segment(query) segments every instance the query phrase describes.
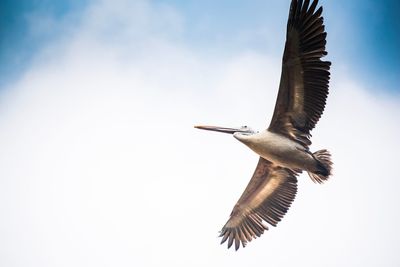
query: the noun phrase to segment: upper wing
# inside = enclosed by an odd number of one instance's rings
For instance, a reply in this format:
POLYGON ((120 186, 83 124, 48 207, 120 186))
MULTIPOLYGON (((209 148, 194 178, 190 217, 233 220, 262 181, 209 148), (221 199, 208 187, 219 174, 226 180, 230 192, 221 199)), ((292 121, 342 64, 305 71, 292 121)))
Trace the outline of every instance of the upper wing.
POLYGON ((297 182, 296 173, 291 170, 274 165, 270 162, 260 157, 258 164, 250 181, 242 195, 233 209, 228 221, 222 229, 220 235, 222 238, 221 244, 228 240, 228 248, 230 248, 235 240, 235 249, 237 250, 242 242, 243 247, 254 238, 259 237, 268 227, 262 222, 265 221, 274 226, 280 221, 287 211, 295 197, 297 190, 297 182))
POLYGON ((287 34, 285 48, 283 57, 281 78, 278 95, 273 117, 269 129, 270 131, 282 134, 307 146, 311 144, 310 138, 310 132, 315 126, 322 114, 324 109, 328 92, 330 73, 329 71, 331 63, 327 61, 321 61, 321 57, 327 55, 325 48, 327 35, 323 24, 322 7, 315 11, 318 0, 314 0, 309 7, 309 0, 304 1, 300 0, 292 0, 287 27, 287 34))

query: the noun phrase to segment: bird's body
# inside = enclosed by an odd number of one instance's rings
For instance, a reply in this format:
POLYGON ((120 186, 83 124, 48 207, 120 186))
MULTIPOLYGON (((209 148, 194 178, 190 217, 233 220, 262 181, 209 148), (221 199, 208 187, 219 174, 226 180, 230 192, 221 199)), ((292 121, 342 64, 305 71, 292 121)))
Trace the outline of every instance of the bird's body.
POLYGON ((275 165, 294 169, 310 171, 315 170, 317 164, 311 153, 300 144, 284 136, 266 130, 250 135, 235 133, 233 135, 234 137, 246 145, 261 157, 271 162, 275 165))
POLYGON ((330 153, 324 149, 311 153, 309 148, 311 144, 310 133, 320 118, 324 110, 329 89, 330 69, 331 62, 321 60, 327 53, 325 49, 327 35, 323 24, 322 7, 317 8, 318 0, 313 0, 310 5, 310 0, 292 0, 288 19, 286 41, 282 62, 282 71, 279 89, 274 112, 268 129, 260 132, 255 132, 248 127, 232 128, 209 126, 195 126, 196 128, 232 134, 237 139, 246 145, 260 156, 257 166, 249 183, 234 207, 227 222, 221 230, 222 243, 228 240, 228 249, 234 242, 236 251, 242 243, 243 248, 248 242, 264 233, 269 228, 264 222, 274 226, 283 218, 294 199, 297 192, 297 175, 305 170, 314 182, 322 183, 330 178, 332 165, 330 153))

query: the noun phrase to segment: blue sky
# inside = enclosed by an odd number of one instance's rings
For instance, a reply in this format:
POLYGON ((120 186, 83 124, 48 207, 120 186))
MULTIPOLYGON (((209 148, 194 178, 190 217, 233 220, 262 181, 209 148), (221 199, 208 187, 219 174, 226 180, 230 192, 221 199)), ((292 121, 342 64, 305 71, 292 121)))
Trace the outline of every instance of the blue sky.
MULTIPOLYGON (((325 14, 328 33, 328 45, 329 53, 336 62, 343 62, 351 66, 349 70, 361 80, 365 80, 372 90, 385 90, 391 92, 399 92, 400 74, 400 53, 398 49, 400 45, 400 23, 396 16, 395 11, 400 9, 400 3, 396 1, 328 1, 323 5, 330 11, 325 14)), ((157 0, 153 3, 172 6, 181 14, 184 20, 185 28, 180 37, 186 42, 212 54, 214 50, 219 52, 221 47, 226 51, 234 53, 235 49, 257 49, 263 52, 271 51, 276 52, 282 51, 282 43, 284 35, 283 26, 286 22, 286 16, 282 16, 286 11, 289 4, 284 1, 263 1, 259 0, 247 1, 167 1, 157 0), (257 38, 237 40, 236 35, 254 31, 256 29, 265 30, 258 33, 257 38), (279 29, 276 41, 272 43, 267 39, 268 27, 275 27, 279 29), (269 10, 274 10, 274 14, 270 14, 269 10)), ((56 21, 61 21, 68 15, 70 21, 74 19, 79 20, 80 13, 91 1, 54 1, 34 0, 15 1, 7 0, 2 2, 0 20, 0 68, 1 72, 0 84, 4 84, 11 79, 15 79, 22 75, 36 53, 51 40, 64 34, 57 26, 43 30, 39 32, 34 32, 31 27, 30 15, 37 14, 50 17, 56 21)))
POLYGON ((328 60, 332 61, 330 91, 325 111, 313 132, 311 151, 327 148, 333 154, 334 176, 324 185, 314 185, 305 173, 298 177, 298 193, 289 211, 280 223, 236 253, 219 244, 218 233, 254 171, 258 156, 231 136, 204 132, 192 128, 197 124, 215 124, 225 126, 247 125, 257 130, 265 129, 272 114, 277 92, 289 1, 179 1, 121 0, 49 1, 2 1, 0 55, 0 266, 83 266, 260 266, 260 262, 271 266, 350 267, 399 266, 400 221, 398 164, 400 104, 398 50, 399 23, 391 13, 399 9, 396 1, 322 1, 328 34, 328 60))

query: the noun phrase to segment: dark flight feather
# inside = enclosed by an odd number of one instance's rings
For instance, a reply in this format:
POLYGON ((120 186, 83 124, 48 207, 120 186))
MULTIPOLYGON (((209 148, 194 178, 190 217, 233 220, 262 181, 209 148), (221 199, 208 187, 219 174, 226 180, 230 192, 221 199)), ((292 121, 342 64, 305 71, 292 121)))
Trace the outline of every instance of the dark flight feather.
POLYGON ((244 248, 247 243, 263 234, 265 230, 268 230, 268 226, 263 223, 266 222, 274 227, 286 213, 294 199, 297 191, 297 173, 291 170, 274 165, 270 162, 260 157, 258 164, 251 180, 232 211, 230 218, 220 232, 222 239, 221 244, 228 240, 228 249, 235 243, 235 250, 239 249, 241 243, 244 248))
POLYGON ((272 132, 279 133, 296 141, 307 147, 311 144, 310 137, 310 132, 315 126, 324 111, 327 96, 329 92, 330 67, 331 63, 327 61, 322 61, 321 58, 327 54, 326 49, 326 35, 325 28, 323 24, 322 6, 315 11, 318 1, 313 1, 309 8, 309 1, 302 1, 292 0, 287 27, 287 35, 282 64, 282 73, 278 95, 273 117, 269 129, 272 132))

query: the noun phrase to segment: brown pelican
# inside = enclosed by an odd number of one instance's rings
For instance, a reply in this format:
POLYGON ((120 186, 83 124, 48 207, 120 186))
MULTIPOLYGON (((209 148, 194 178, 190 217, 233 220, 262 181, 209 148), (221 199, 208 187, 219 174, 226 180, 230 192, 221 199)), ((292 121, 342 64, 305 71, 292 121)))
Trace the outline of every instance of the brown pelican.
POLYGON ((321 183, 327 180, 331 174, 331 154, 326 150, 320 150, 313 153, 309 151, 311 131, 323 113, 328 93, 330 62, 321 60, 327 53, 325 49, 327 35, 323 24, 322 7, 316 8, 319 1, 315 0, 310 4, 310 0, 292 0, 288 17, 286 42, 283 57, 280 85, 274 112, 271 122, 267 130, 256 132, 246 126, 239 128, 231 128, 211 126, 195 126, 196 128, 232 134, 237 139, 246 145, 260 156, 258 164, 248 185, 231 212, 229 219, 220 232, 221 244, 228 240, 228 249, 235 243, 235 250, 262 234, 268 227, 265 222, 275 227, 286 213, 294 199, 297 191, 297 175, 305 169, 314 182, 321 183))

